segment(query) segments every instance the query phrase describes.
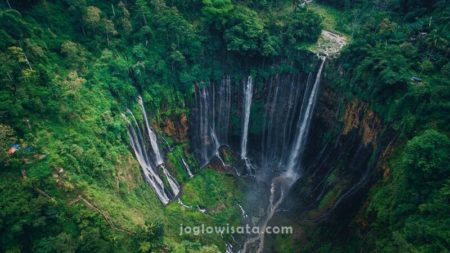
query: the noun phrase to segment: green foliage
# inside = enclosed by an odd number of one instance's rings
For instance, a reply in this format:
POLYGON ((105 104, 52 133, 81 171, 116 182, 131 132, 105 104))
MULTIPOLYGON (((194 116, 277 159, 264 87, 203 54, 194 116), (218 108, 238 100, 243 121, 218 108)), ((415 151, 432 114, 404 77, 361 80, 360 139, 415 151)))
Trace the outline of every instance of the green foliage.
POLYGON ((225 18, 229 12, 233 9, 233 5, 231 1, 232 0, 202 0, 203 8, 202 7, 202 12, 205 18, 206 23, 216 27, 218 30, 223 24, 224 26, 225 18))
MULTIPOLYGON (((190 160, 184 157, 189 157, 185 154, 184 149, 184 147, 180 145, 177 145, 172 151, 167 154, 167 157, 170 162, 171 166, 178 176, 177 178, 179 182, 186 182, 189 180, 189 176, 182 162, 183 157, 187 163, 192 164, 187 162, 190 160)), ((194 167, 190 166, 191 172, 195 173, 194 167)))
MULTIPOLYGON (((13 3, 13 9, 0 3, 0 18, 2 25, 0 29, 0 77, 3 85, 0 89, 0 139, 1 149, 0 193, 5 196, 0 202, 0 251, 41 252, 157 252, 168 247, 177 248, 181 242, 177 235, 178 227, 174 228, 183 216, 176 211, 173 215, 163 215, 163 208, 152 190, 144 181, 129 149, 125 126, 120 114, 128 108, 133 109, 138 93, 144 98, 149 114, 157 125, 167 117, 187 112, 185 101, 194 81, 206 80, 210 73, 204 70, 209 61, 204 52, 216 53, 203 43, 205 34, 200 34, 202 25, 190 22, 175 8, 169 8, 162 2, 139 1, 114 3, 66 0, 61 2, 43 1, 20 5, 13 3), (6 155, 7 149, 17 141, 23 148, 12 155, 6 155)), ((224 175, 208 175, 205 181, 198 177, 199 190, 189 190, 199 203, 226 204, 228 208, 224 211, 217 210, 218 216, 204 219, 209 224, 227 221, 238 222, 239 214, 234 203, 238 195, 234 183, 224 175), (209 181, 226 184, 216 192, 205 186, 209 181)), ((180 145, 169 155, 172 170, 181 182, 190 181, 179 160, 183 155, 195 172, 196 162, 193 156, 184 152, 185 147, 180 145)), ((187 248, 191 252, 218 252, 223 246, 221 237, 206 238, 204 245, 197 244, 187 248)), ((192 221, 201 213, 195 212, 192 221)))
MULTIPOLYGON (((121 250, 126 248, 131 249, 137 246, 123 234, 111 229, 101 215, 92 210, 84 208, 83 204, 77 203, 70 206, 63 203, 60 199, 51 197, 40 193, 44 188, 46 192, 54 192, 52 183, 28 179, 19 179, 12 173, 2 173, 2 178, 0 182, 0 191, 3 197, 0 203, 1 210, 0 215, 0 236, 1 244, 0 248, 3 252, 16 249, 20 251, 47 252, 71 252, 82 251, 109 252, 114 249, 121 250)), ((156 243, 160 239, 160 234, 152 237, 152 241, 156 243)))
MULTIPOLYGON (((275 72, 298 71, 296 67, 307 68, 305 48, 317 41, 322 28, 318 8, 297 8, 297 1, 232 1, 228 0, 116 1, 66 0, 62 1, 5 1, 0 4, 0 134, 1 162, 0 181, 0 251, 47 252, 154 252, 172 250, 176 252, 216 252, 223 249, 223 238, 216 236, 202 238, 178 236, 179 223, 197 225, 199 221, 209 224, 240 224, 240 212, 235 208, 241 197, 235 181, 229 176, 209 169, 199 170, 193 179, 189 179, 179 160, 184 156, 196 171, 196 161, 188 152, 188 143, 177 145, 167 155, 173 173, 184 183, 181 198, 186 204, 208 209, 206 214, 172 203, 164 210, 151 190, 141 178, 138 165, 131 157, 126 130, 120 114, 128 108, 135 109, 137 94, 142 95, 155 128, 161 134, 160 125, 165 118, 187 112, 187 103, 191 101, 195 82, 217 78, 228 72, 246 76, 251 70, 264 80, 275 72), (29 152, 24 149, 12 155, 6 155, 6 149, 15 142, 34 150, 29 152), (84 195, 94 207, 76 199, 84 195), (104 215, 111 218, 112 226, 104 215)), ((374 190, 368 213, 372 220, 368 239, 371 249, 387 252, 439 252, 448 249, 448 199, 449 107, 448 8, 445 1, 330 1, 324 1, 335 4, 343 10, 334 12, 334 20, 326 19, 323 26, 351 34, 354 39, 337 61, 340 70, 327 74, 339 89, 369 102, 383 118, 405 138, 410 140, 394 165, 392 178, 379 190, 374 190), (411 76, 421 77, 423 83, 412 83, 411 76)), ((359 246, 358 240, 337 249, 330 243, 323 243, 322 252, 333 250, 347 252, 359 246)), ((255 116, 250 131, 254 135, 261 131, 263 116, 255 116)), ((256 101, 252 109, 252 116, 263 109, 263 103, 256 101)), ((281 250, 291 251, 290 245, 284 245, 285 238, 278 238, 281 250)), ((334 196, 328 195, 323 206, 334 196)), ((238 126, 239 120, 235 117, 232 121, 238 126)))
POLYGON ((445 201, 449 196, 449 184, 450 168, 449 164, 450 138, 434 130, 428 130, 409 141, 392 166, 393 173, 392 181, 375 191, 375 194, 368 210, 371 215, 375 215, 373 236, 380 238, 375 245, 378 251, 385 252, 397 251, 410 252, 417 250, 424 252, 439 252, 448 247, 449 243, 447 235, 450 222, 447 214, 450 210, 445 201))
MULTIPOLYGON (((305 9, 300 9, 289 7, 282 10, 284 15, 274 15, 268 10, 260 12, 248 6, 277 6, 277 3, 262 3, 262 5, 254 3, 249 3, 245 5, 238 4, 234 5, 228 1, 204 1, 204 7, 202 10, 204 22, 211 33, 211 40, 216 40, 218 36, 223 39, 223 46, 227 51, 232 52, 234 57, 240 57, 244 56, 250 59, 261 60, 271 59, 280 56, 291 57, 295 58, 291 51, 303 44, 316 42, 320 34, 321 28, 321 20, 319 16, 312 12, 305 9)), ((218 41, 217 50, 221 47, 222 41, 218 41)), ((285 4, 280 2, 281 5, 285 4)))
POLYGON ((301 43, 311 42, 315 42, 320 34, 322 29, 320 17, 316 14, 311 11, 304 9, 298 9, 293 12, 287 17, 285 30, 283 32, 285 40, 285 45, 294 48, 301 43))
POLYGON ((450 150, 450 142, 447 136, 433 130, 429 130, 409 141, 405 149, 404 157, 401 165, 412 171, 408 178, 411 182, 415 185, 432 181, 441 180, 445 178, 449 175, 450 171, 449 159, 448 154, 450 150))
POLYGON ((94 6, 88 6, 85 10, 85 11, 82 17, 83 22, 87 28, 92 30, 95 31, 100 25, 101 15, 102 13, 100 9, 94 6))
MULTIPOLYGON (((2 40, 2 52, 0 56, 2 81, 5 85, 0 90, 0 95, 4 100, 0 104, 2 127, 5 120, 10 127, 2 128, 2 152, 6 152, 7 148, 19 138, 22 149, 10 156, 7 163, 2 165, 0 190, 2 195, 10 196, 1 200, 2 213, 0 229, 2 252, 10 250, 45 252, 71 252, 78 251, 111 252, 113 248, 119 251, 126 249, 133 251, 140 240, 138 236, 130 238, 110 227, 101 215, 82 204, 78 204, 74 207, 67 204, 77 197, 71 192, 75 186, 79 192, 88 180, 98 185, 111 186, 114 181, 113 169, 119 153, 127 153, 126 142, 118 141, 125 130, 118 117, 111 112, 112 99, 102 82, 110 78, 120 79, 121 85, 129 87, 127 74, 128 68, 118 70, 113 64, 107 73, 102 72, 105 58, 94 59, 89 51, 90 45, 83 44, 76 36, 72 37, 70 28, 56 38, 55 32, 62 32, 57 29, 42 33, 41 26, 33 19, 36 12, 31 11, 22 16, 17 10, 1 9, 0 15, 7 26, 2 26, 1 33, 6 34, 7 39, 2 40), (70 175, 70 179, 52 181, 52 171, 61 168, 70 175), (49 196, 55 197, 55 203, 38 192, 37 187, 45 189, 49 196), (24 180, 20 176, 20 170, 29 178, 24 180), (27 147, 31 148, 35 152, 28 154, 27 147), (99 73, 94 79, 92 73, 99 73), (57 184, 63 189, 55 188, 57 184)), ((60 18, 67 28, 71 27, 70 19, 65 18, 65 12, 59 9, 53 17, 60 18)), ((157 249, 160 235, 146 240, 152 242, 152 249, 157 249)), ((145 185, 143 197, 152 192, 145 185)), ((117 200, 122 206, 126 206, 124 200, 117 200)), ((129 226, 128 221, 118 226, 129 226)), ((108 193, 108 187, 101 190, 108 193)), ((50 3, 50 9, 56 7, 50 3)), ((132 225, 133 229, 140 226, 132 225)))
MULTIPOLYGON (((199 235, 187 234, 180 235, 180 223, 184 226, 199 226, 203 224, 206 226, 231 226, 240 224, 242 216, 237 206, 242 197, 242 193, 236 184, 235 179, 223 173, 214 170, 210 168, 203 168, 196 173, 194 177, 185 183, 182 189, 183 193, 181 197, 182 202, 189 207, 187 208, 175 202, 169 205, 165 210, 165 216, 172 221, 168 226, 165 232, 169 238, 176 238, 179 240, 200 241, 202 245, 216 245, 223 251, 224 246, 221 235, 217 234, 203 234, 199 235), (205 213, 200 212, 199 208, 206 209, 205 213)), ((188 253, 195 249, 200 251, 200 247, 192 245, 186 248, 188 253)), ((216 250, 211 252, 217 252, 217 248, 213 247, 207 247, 203 250, 216 250)))
POLYGON ((260 47, 261 42, 264 29, 264 25, 262 21, 258 17, 256 12, 245 7, 237 7, 231 14, 228 20, 227 26, 228 26, 224 33, 224 37, 229 51, 235 51, 248 52, 252 53, 257 52, 260 47))
MULTIPOLYGON (((324 29, 328 31, 337 32, 342 33, 348 35, 347 31, 349 24, 344 20, 347 13, 340 9, 335 8, 332 6, 315 2, 313 2, 306 7, 310 10, 319 15, 322 19, 322 24, 324 29)), ((341 2, 343 1, 338 1, 341 2)))
POLYGON ((432 9, 423 13, 414 21, 407 23, 401 23, 404 17, 397 14, 379 10, 370 11, 367 6, 347 12, 355 21, 365 17, 366 23, 354 23, 353 41, 342 53, 339 62, 344 71, 344 77, 335 77, 342 80, 342 88, 371 103, 375 110, 404 134, 411 133, 413 124, 423 129, 432 125, 431 122, 437 124, 439 128, 448 129, 445 123, 447 116, 442 113, 448 106, 449 83, 448 76, 442 74, 436 66, 445 66, 448 62, 448 52, 441 47, 449 40, 445 35, 449 28, 444 21, 449 12, 448 7, 443 7, 441 1, 437 1, 432 9), (422 80, 421 84, 413 80, 417 77, 422 80), (443 23, 429 21, 435 19, 442 20, 443 23))

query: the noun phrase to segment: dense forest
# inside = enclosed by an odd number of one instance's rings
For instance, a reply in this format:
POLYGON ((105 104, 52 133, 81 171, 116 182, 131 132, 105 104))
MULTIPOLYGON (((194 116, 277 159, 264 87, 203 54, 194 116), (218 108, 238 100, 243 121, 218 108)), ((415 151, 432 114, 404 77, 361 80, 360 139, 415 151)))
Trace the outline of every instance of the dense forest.
MULTIPOLYGON (((0 2, 0 195, 0 252, 226 252, 226 243, 236 239, 229 235, 179 235, 179 225, 211 224, 243 224, 239 202, 245 207, 246 191, 251 191, 248 178, 239 177, 216 161, 204 167, 194 152, 193 133, 197 96, 210 82, 218 82, 228 74, 232 80, 230 101, 240 100, 241 81, 251 75, 255 81, 255 100, 251 110, 250 137, 258 139, 258 129, 263 127, 263 114, 254 113, 263 108, 264 86, 272 77, 317 72, 319 60, 324 56, 320 46, 324 30, 345 38, 346 45, 334 56, 326 55, 321 94, 329 94, 337 104, 337 121, 345 121, 344 109, 352 100, 364 104, 392 136, 389 147, 379 151, 383 156, 353 213, 344 224, 322 221, 298 222, 295 226, 301 227, 301 235, 274 239, 264 252, 449 252, 450 247, 450 3, 446 0, 347 0, 343 1, 231 0, 5 0, 0 2), (167 169, 181 186, 181 194, 164 206, 141 174, 141 165, 130 147, 130 131, 123 114, 135 114, 138 122, 147 122, 146 114, 140 115, 139 95, 145 104, 151 127, 156 133, 167 169), (186 167, 187 163, 195 176, 186 167)), ((242 102, 231 110, 230 140, 240 139, 242 102)), ((219 148, 225 164, 238 164, 239 156, 233 151, 234 141, 219 148)), ((292 211, 293 220, 302 220, 304 213, 292 211)), ((324 194, 321 204, 332 201, 329 194, 324 194)), ((328 137, 338 133, 336 129, 326 129, 328 137)), ((244 239, 237 238, 235 247, 239 247, 244 239)))

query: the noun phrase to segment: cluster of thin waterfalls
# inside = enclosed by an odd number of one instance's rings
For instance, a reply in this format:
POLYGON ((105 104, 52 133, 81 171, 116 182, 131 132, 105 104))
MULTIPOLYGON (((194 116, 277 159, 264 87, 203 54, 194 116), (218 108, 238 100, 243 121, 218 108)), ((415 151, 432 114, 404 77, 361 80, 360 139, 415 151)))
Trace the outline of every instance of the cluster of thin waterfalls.
MULTIPOLYGON (((283 201, 293 183, 300 178, 302 170, 301 163, 311 121, 320 85, 321 75, 326 59, 322 58, 316 72, 307 74, 274 75, 263 89, 265 104, 263 111, 255 112, 264 115, 262 131, 257 141, 249 142, 249 130, 252 117, 252 99, 254 95, 254 84, 251 76, 242 81, 242 90, 240 156, 245 165, 246 175, 255 177, 257 181, 263 181, 270 185, 269 195, 269 203, 264 216, 256 225, 263 231, 283 201), (250 150, 259 150, 256 152, 247 152, 250 150)), ((214 157, 220 158, 219 149, 220 145, 229 145, 228 131, 231 127, 230 122, 230 78, 226 77, 220 82, 197 88, 195 95, 195 108, 193 136, 194 150, 202 164, 207 164, 214 157)), ((264 244, 264 233, 249 239, 244 243, 242 252, 252 251, 261 252, 264 244)))
MULTIPOLYGON (((180 191, 180 186, 177 181, 166 168, 158 144, 157 136, 149 123, 142 98, 139 96, 138 101, 143 119, 144 126, 140 125, 130 109, 123 116, 127 123, 128 127, 128 133, 130 140, 131 146, 135 154, 137 160, 142 170, 142 173, 146 181, 153 189, 160 200, 164 205, 168 204, 170 200, 178 195, 180 191), (165 187, 164 180, 166 181, 170 188, 170 190, 165 187)), ((186 169, 189 176, 193 176, 187 163, 182 159, 183 164, 186 169)))
MULTIPOLYGON (((194 136, 199 139, 193 140, 194 150, 202 167, 207 164, 213 156, 216 156, 224 165, 224 163, 219 154, 219 149, 221 145, 228 145, 229 130, 231 109, 231 81, 229 76, 225 76, 219 83, 212 82, 204 87, 197 87, 195 94, 195 99, 196 103, 195 108, 195 115, 191 115, 195 122, 194 136)), ((203 82, 199 85, 205 85, 203 82)))
MULTIPOLYGON (((263 181, 270 186, 269 195, 269 202, 264 217, 257 224, 263 231, 283 201, 291 186, 301 177, 302 169, 301 163, 308 132, 319 90, 322 71, 325 63, 325 58, 322 58, 316 72, 307 74, 283 74, 272 76, 264 87, 260 88, 260 94, 264 94, 264 108, 260 111, 252 110, 252 100, 255 96, 255 90, 254 79, 250 76, 242 81, 242 95, 241 112, 240 157, 245 167, 245 174, 253 177, 258 181, 263 181), (263 125, 259 137, 249 141, 249 131, 252 119, 252 112, 263 115, 263 125)), ((191 118, 193 128, 191 138, 193 151, 202 166, 207 165, 212 158, 216 157, 225 165, 220 155, 219 150, 221 146, 226 145, 233 149, 230 140, 232 104, 232 88, 230 76, 226 76, 219 82, 203 83, 197 84, 191 118)), ((131 142, 131 146, 142 169, 145 179, 154 190, 163 204, 166 204, 180 192, 180 187, 176 180, 165 167, 163 159, 158 146, 157 138, 148 121, 144 105, 140 97, 139 102, 144 123, 144 128, 139 125, 131 111, 127 111, 128 131, 131 142), (166 189, 165 185, 169 185, 170 189, 166 189)), ((249 239, 244 243, 241 252, 253 251, 261 253, 264 243, 264 233, 249 239)), ((182 159, 183 164, 189 176, 193 176, 186 161, 182 159)))

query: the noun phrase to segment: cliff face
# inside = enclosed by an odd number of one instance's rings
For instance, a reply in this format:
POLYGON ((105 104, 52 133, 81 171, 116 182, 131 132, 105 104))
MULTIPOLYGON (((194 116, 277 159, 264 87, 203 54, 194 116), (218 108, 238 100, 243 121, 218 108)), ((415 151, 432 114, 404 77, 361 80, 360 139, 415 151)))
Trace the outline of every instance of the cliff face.
POLYGON ((364 145, 376 145, 378 135, 382 129, 382 125, 380 120, 375 114, 367 105, 363 103, 358 100, 352 100, 347 106, 343 120, 344 127, 342 133, 343 135, 347 135, 353 130, 357 130, 362 137, 362 141, 364 145))
POLYGON ((285 203, 285 207, 290 211, 288 215, 289 219, 300 224, 318 225, 328 228, 345 236, 345 232, 358 213, 363 207, 369 189, 380 176, 383 168, 384 159, 390 151, 395 138, 394 132, 385 126, 380 118, 373 112, 368 104, 356 99, 346 99, 338 92, 332 89, 329 81, 324 80, 322 93, 311 127, 303 163, 303 176, 294 186, 288 199, 285 203))
POLYGON ((162 129, 164 133, 168 136, 172 137, 176 142, 182 142, 186 140, 188 133, 188 122, 187 117, 185 113, 180 113, 182 114, 172 116, 165 118, 162 124, 162 129))

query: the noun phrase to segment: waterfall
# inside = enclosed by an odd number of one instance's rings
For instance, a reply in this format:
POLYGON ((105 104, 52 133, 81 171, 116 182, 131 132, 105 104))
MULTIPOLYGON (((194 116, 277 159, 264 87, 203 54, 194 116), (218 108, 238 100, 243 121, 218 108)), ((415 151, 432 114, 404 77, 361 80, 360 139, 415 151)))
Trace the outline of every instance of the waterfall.
POLYGON ((210 135, 212 140, 213 146, 213 150, 215 155, 218 155, 220 144, 220 143, 214 130, 215 129, 211 129, 210 135))
POLYGON ((147 132, 147 141, 145 138, 133 113, 129 110, 126 111, 131 115, 132 121, 128 120, 125 114, 122 115, 125 119, 128 125, 128 133, 130 140, 131 146, 133 150, 144 175, 144 177, 147 182, 153 188, 161 202, 165 205, 171 200, 169 196, 177 196, 180 191, 180 186, 176 180, 165 167, 158 145, 156 134, 150 126, 142 98, 139 95, 138 102, 140 106, 143 117, 145 129, 147 132), (163 181, 158 172, 158 167, 161 168, 164 175, 170 187, 171 193, 166 189, 163 181), (150 142, 151 149, 153 152, 153 162, 150 158, 149 153, 146 143, 150 142))
POLYGON ((246 167, 247 171, 250 175, 254 174, 254 168, 251 163, 247 156, 247 152, 248 132, 249 124, 251 109, 252 98, 253 88, 253 81, 251 76, 248 76, 247 82, 245 83, 244 84, 243 95, 244 93, 244 116, 242 136, 241 143, 241 159, 244 160, 246 167))
POLYGON ((295 178, 299 176, 295 170, 304 150, 304 146, 309 129, 310 124, 316 100, 320 82, 321 78, 321 75, 325 61, 325 58, 323 58, 319 69, 317 73, 316 78, 309 97, 305 112, 299 119, 300 124, 294 144, 288 160, 287 167, 286 175, 289 177, 295 178))
POLYGON ((301 105, 303 100, 302 98, 307 92, 306 88, 311 81, 310 75, 307 79, 302 75, 276 75, 270 79, 267 86, 268 92, 265 107, 264 120, 261 147, 261 161, 260 176, 265 174, 283 170, 286 160, 289 155, 297 122, 300 112, 301 105))
MULTIPOLYGON (((217 117, 217 121, 213 116, 213 120, 216 124, 214 127, 217 131, 218 140, 220 144, 228 144, 228 134, 230 122, 231 102, 231 81, 230 76, 225 76, 221 81, 219 89, 219 93, 217 95, 217 99, 219 100, 219 104, 217 106, 213 106, 213 110, 218 111, 217 117)), ((214 85, 211 86, 214 88, 214 85)))
POLYGON ((230 122, 231 102, 231 81, 229 76, 225 76, 219 83, 210 83, 205 87, 197 89, 195 94, 196 102, 196 106, 195 110, 199 112, 193 115, 193 119, 196 123, 196 127, 194 130, 194 136, 200 141, 194 141, 194 150, 202 166, 206 165, 214 155, 219 157, 219 149, 221 145, 228 144, 228 134, 230 122))
MULTIPOLYGON (((275 202, 276 185, 276 181, 273 181, 271 185, 270 195, 269 204, 266 217, 262 224, 261 229, 261 231, 265 231, 266 227, 267 227, 268 223, 275 213, 276 212, 284 197, 284 191, 280 188, 280 194, 279 198, 275 202)), ((264 244, 264 233, 262 233, 261 235, 260 233, 259 243, 257 251, 257 253, 259 253, 262 251, 264 244)))
POLYGON ((210 110, 209 103, 209 98, 208 93, 206 88, 203 88, 200 92, 199 106, 200 112, 200 125, 199 123, 200 131, 200 135, 201 143, 200 141, 201 149, 201 154, 202 162, 205 163, 209 160, 208 149, 209 143, 210 145, 209 122, 209 108, 210 110))
POLYGON ((194 176, 190 169, 189 165, 187 163, 183 157, 181 159, 183 165, 187 172, 189 177, 192 178, 194 176))
POLYGON ((157 139, 155 134, 150 126, 148 122, 147 116, 143 102, 142 98, 140 95, 138 98, 138 102, 141 108, 142 114, 144 118, 145 126, 146 126, 151 145, 152 148, 155 156, 156 164, 158 166, 163 163, 163 162, 159 149, 157 142, 157 139))
POLYGON ((252 100, 253 85, 251 76, 249 76, 244 86, 244 120, 242 136, 241 145, 241 159, 247 159, 247 146, 248 132, 250 116, 250 112, 252 100))
POLYGON ((148 121, 146 112, 141 95, 140 97, 139 95, 138 100, 139 105, 140 105, 148 135, 152 149, 154 153, 156 166, 160 166, 162 168, 163 172, 166 177, 174 195, 178 195, 179 191, 179 186, 176 180, 167 170, 163 164, 164 162, 163 160, 159 149, 156 135, 150 125, 148 121))
POLYGON ((161 137, 166 145, 167 149, 170 151, 172 151, 172 147, 171 146, 166 139, 166 137, 165 139, 162 135, 161 137))
MULTIPOLYGON (((312 88, 308 80, 301 104, 296 106, 298 111, 298 118, 294 141, 291 146, 287 160, 281 161, 279 159, 279 163, 285 164, 285 169, 280 175, 272 179, 270 192, 269 203, 266 212, 266 217, 259 226, 261 233, 257 236, 249 239, 244 243, 243 252, 245 253, 250 245, 259 242, 255 249, 257 253, 262 252, 264 244, 265 229, 280 205, 283 201, 286 194, 295 181, 299 178, 301 172, 299 169, 308 133, 320 84, 321 77, 326 58, 321 58, 321 63, 316 75, 312 88)), ((274 119, 284 118, 269 110, 268 116, 269 121, 265 127, 272 127, 274 119)), ((275 96, 269 100, 272 108, 280 106, 276 102, 278 99, 278 93, 280 90, 277 85, 275 92, 275 96)), ((271 141, 273 137, 287 136, 283 129, 282 134, 269 132, 266 141, 271 141)), ((289 122, 292 112, 288 112, 285 119, 289 122)), ((295 95, 289 97, 288 101, 294 101, 290 98, 298 96, 297 91, 295 95)), ((289 125, 284 125, 286 129, 290 127, 289 125)), ((269 154, 275 154, 271 150, 269 154)), ((282 153, 280 157, 284 157, 282 153)))
POLYGON ((128 134, 130 139, 131 145, 140 166, 142 170, 144 177, 146 181, 154 190, 161 202, 165 205, 169 203, 169 198, 165 190, 164 184, 154 167, 152 165, 148 156, 147 150, 143 136, 138 124, 134 116, 131 111, 127 111, 132 117, 132 122, 129 121, 127 117, 123 114, 123 116, 127 122, 128 126, 128 134))
POLYGON ((180 191, 180 187, 176 180, 169 172, 162 163, 160 167, 161 167, 165 176, 168 181, 170 187, 171 187, 172 192, 176 197, 180 191))

